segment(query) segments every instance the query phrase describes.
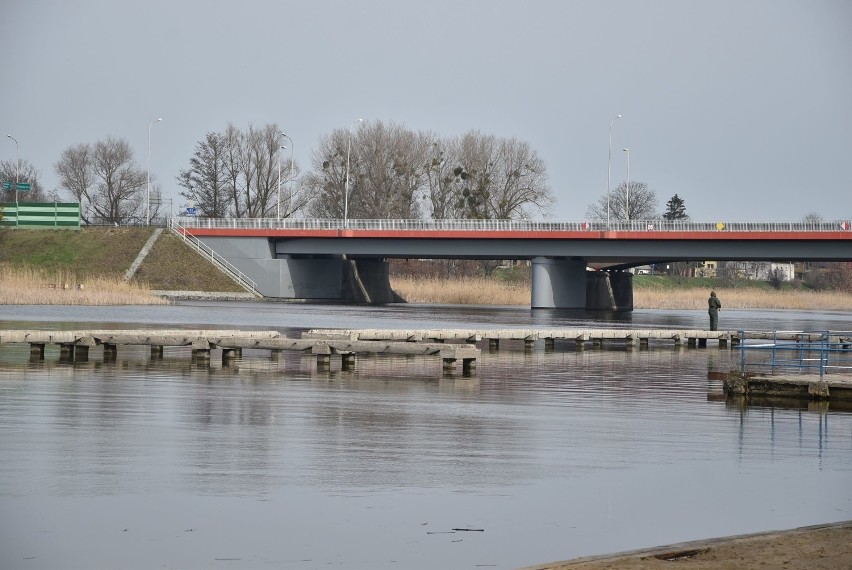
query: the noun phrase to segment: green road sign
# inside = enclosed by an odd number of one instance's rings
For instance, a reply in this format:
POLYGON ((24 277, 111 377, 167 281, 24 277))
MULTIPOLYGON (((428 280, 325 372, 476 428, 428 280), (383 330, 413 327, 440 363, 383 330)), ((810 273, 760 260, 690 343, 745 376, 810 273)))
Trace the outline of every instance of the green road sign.
POLYGON ((28 183, 17 183, 16 186, 18 191, 27 191, 31 190, 31 184, 27 182, 28 183))
POLYGON ((4 190, 8 190, 12 189, 12 183, 10 182, 3 182, 2 187, 4 190))

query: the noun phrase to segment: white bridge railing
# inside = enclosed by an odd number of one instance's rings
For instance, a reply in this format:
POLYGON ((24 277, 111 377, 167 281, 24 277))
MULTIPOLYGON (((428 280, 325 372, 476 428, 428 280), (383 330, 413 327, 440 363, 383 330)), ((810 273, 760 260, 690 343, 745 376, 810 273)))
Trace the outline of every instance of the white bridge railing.
POLYGON ((257 297, 262 297, 255 282, 220 255, 189 233, 185 231, 185 226, 179 222, 187 218, 171 218, 169 221, 169 229, 184 240, 184 242, 197 252, 200 255, 207 259, 247 291, 257 297))
POLYGON ((454 231, 517 231, 558 232, 563 231, 706 232, 832 232, 852 230, 852 224, 847 220, 812 222, 792 221, 756 222, 701 222, 677 220, 655 220, 607 221, 539 221, 496 219, 485 220, 471 219, 440 220, 410 219, 350 219, 346 221, 337 219, 269 218, 258 218, 246 219, 224 218, 180 217, 172 222, 186 228, 231 229, 348 230, 454 231))

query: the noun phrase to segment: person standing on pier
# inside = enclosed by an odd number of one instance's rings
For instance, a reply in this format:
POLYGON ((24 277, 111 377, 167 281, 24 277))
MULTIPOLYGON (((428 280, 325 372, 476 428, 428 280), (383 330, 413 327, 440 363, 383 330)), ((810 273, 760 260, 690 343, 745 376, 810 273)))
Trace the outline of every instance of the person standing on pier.
POLYGON ((708 310, 710 321, 710 331, 717 331, 718 321, 718 312, 722 307, 721 303, 719 299, 716 295, 715 291, 711 291, 708 301, 709 306, 708 310))

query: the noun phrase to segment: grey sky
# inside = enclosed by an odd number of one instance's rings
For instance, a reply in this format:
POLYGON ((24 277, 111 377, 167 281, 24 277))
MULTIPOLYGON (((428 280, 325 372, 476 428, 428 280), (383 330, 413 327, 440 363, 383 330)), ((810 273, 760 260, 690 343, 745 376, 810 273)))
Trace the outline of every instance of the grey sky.
POLYGON ((129 140, 143 169, 146 165, 148 124, 160 116, 164 121, 152 127, 152 173, 178 205, 176 173, 187 166, 195 145, 209 131, 277 122, 294 140, 296 161, 306 170, 318 138, 363 116, 451 136, 471 130, 528 141, 544 159, 557 202, 549 217, 568 220, 584 220, 587 205, 606 193, 608 126, 617 113, 625 115, 613 125, 612 187, 625 178, 625 146, 630 148, 630 176, 655 188, 661 207, 675 192, 684 198, 694 220, 795 220, 812 211, 834 220, 852 218, 852 3, 847 0, 661 1, 342 1, 162 1, 0 0, 0 60, 5 81, 0 94, 0 160, 15 160, 15 144, 5 134, 18 138, 21 156, 37 166, 48 191, 59 186, 53 167, 65 148, 111 135, 129 140))

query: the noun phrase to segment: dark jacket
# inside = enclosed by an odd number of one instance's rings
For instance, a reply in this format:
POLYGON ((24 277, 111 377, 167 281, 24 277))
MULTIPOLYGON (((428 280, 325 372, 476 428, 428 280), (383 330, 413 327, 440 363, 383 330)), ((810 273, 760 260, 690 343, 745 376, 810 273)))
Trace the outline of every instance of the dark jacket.
POLYGON ((707 310, 714 312, 718 311, 722 306, 720 301, 716 295, 715 292, 711 292, 711 294, 708 300, 709 309, 707 310))

